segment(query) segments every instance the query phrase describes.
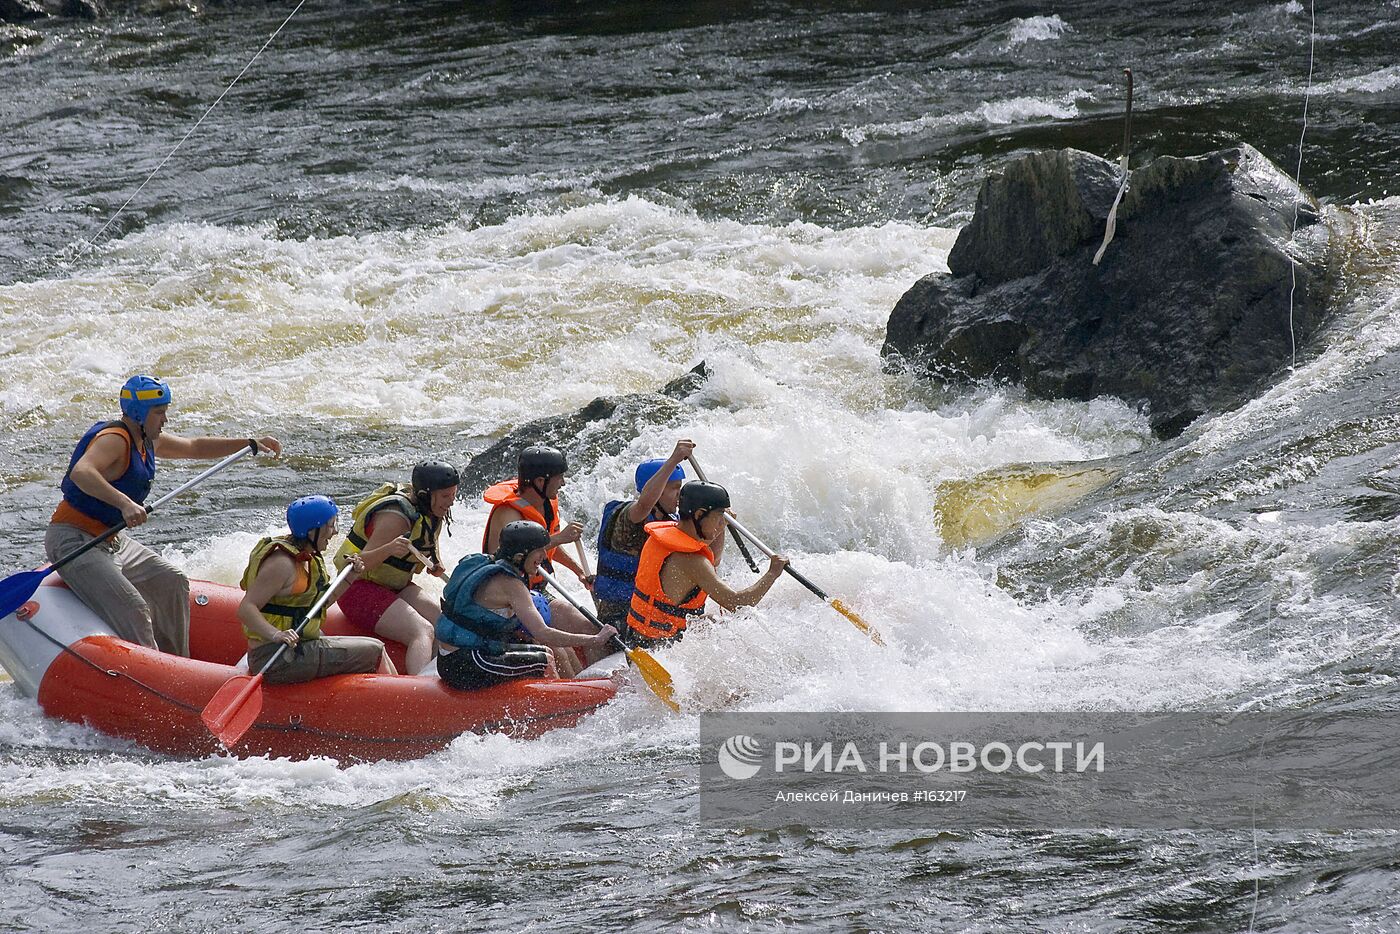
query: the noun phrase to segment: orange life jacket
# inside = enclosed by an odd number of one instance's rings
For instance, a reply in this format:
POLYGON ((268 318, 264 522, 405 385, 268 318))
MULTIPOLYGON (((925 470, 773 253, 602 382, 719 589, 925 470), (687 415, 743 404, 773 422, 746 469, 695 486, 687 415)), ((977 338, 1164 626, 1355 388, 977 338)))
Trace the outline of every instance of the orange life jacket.
POLYGON ((648 537, 641 553, 626 625, 641 635, 653 639, 673 638, 684 630, 690 617, 702 615, 707 597, 706 593, 697 586, 677 605, 665 594, 660 577, 663 564, 674 553, 701 553, 714 565, 716 559, 710 547, 682 531, 674 521, 648 523, 645 527, 648 537))
MULTIPOLYGON (((550 501, 553 520, 547 523, 542 512, 523 498, 520 493, 518 479, 512 478, 498 483, 486 489, 483 495, 484 501, 492 506, 483 535, 482 552, 489 554, 488 543, 490 525, 497 511, 503 507, 508 507, 520 513, 525 520, 532 521, 546 528, 551 536, 559 531, 561 523, 557 498, 550 501)), ((529 585, 532 589, 543 584, 543 577, 536 576, 530 580, 529 585)), ((558 548, 547 549, 547 559, 551 561, 551 566, 547 570, 552 570, 552 561, 558 548)))

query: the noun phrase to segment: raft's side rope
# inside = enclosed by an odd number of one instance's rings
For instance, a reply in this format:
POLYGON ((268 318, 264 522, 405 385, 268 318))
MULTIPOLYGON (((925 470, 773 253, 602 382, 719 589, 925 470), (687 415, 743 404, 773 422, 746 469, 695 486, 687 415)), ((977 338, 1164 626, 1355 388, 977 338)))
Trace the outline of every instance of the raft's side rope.
MULTIPOLYGON (((91 248, 164 166, 193 134, 268 47, 303 6, 306 0, 300 0, 297 5, 270 36, 217 98, 205 111, 181 139, 149 174, 137 189, 104 224, 94 236, 84 242, 83 247, 91 248)), ((83 253, 80 248, 79 257, 83 253)))
POLYGON ((30 617, 22 620, 36 633, 57 647, 62 651, 99 672, 110 677, 126 678, 141 688, 183 710, 197 714, 201 712, 201 708, 197 708, 142 681, 126 672, 104 667, 76 650, 72 646, 62 643, 51 634, 40 627, 30 617))
MULTIPOLYGON (((1301 197, 1301 187, 1300 183, 1304 141, 1308 125, 1308 113, 1314 69, 1314 55, 1316 31, 1315 26, 1315 0, 1310 0, 1309 8, 1310 20, 1309 62, 1307 84, 1305 90, 1304 102, 1295 173, 1295 183, 1301 197)), ((1290 255, 1289 329, 1290 327, 1291 357, 1290 370, 1296 369, 1296 337, 1294 331, 1295 294, 1297 283, 1297 262, 1290 255)), ((1295 198, 1295 207, 1290 235, 1290 244, 1296 235, 1300 205, 1300 198, 1295 198)))

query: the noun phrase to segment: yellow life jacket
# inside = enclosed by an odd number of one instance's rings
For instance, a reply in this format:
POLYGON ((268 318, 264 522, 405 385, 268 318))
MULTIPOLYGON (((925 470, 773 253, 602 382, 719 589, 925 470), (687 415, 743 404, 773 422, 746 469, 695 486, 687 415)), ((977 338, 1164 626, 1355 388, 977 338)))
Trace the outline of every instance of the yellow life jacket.
MULTIPOLYGON (((284 551, 297 563, 306 565, 307 586, 299 593, 279 595, 259 610, 268 623, 281 630, 291 630, 301 623, 307 611, 330 584, 323 557, 319 554, 303 550, 288 536, 261 539, 253 549, 240 586, 246 591, 252 584, 265 558, 274 551, 284 551)), ((318 638, 325 613, 324 608, 302 629, 301 638, 309 640, 318 638)), ((252 631, 245 624, 243 631, 246 637, 252 640, 262 641, 262 636, 252 631)))
MULTIPOLYGON (((413 503, 411 487, 385 483, 354 507, 352 514, 352 528, 333 559, 337 570, 342 570, 351 556, 363 550, 369 538, 367 526, 371 518, 382 509, 390 508, 404 515, 411 524, 406 536, 418 550, 437 561, 438 541, 443 521, 430 515, 421 514, 413 503)), ((391 556, 375 568, 365 571, 361 579, 374 582, 396 592, 403 590, 425 566, 410 556, 401 557, 391 556)))

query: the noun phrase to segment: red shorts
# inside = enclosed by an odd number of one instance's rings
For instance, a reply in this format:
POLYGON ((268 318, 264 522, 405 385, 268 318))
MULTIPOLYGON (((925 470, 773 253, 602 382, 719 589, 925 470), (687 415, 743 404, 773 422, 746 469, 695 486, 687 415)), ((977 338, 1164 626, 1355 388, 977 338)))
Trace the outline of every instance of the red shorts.
POLYGON ((353 581, 345 592, 336 601, 350 626, 368 635, 373 635, 380 619, 387 610, 399 597, 399 593, 372 581, 362 580, 353 581))

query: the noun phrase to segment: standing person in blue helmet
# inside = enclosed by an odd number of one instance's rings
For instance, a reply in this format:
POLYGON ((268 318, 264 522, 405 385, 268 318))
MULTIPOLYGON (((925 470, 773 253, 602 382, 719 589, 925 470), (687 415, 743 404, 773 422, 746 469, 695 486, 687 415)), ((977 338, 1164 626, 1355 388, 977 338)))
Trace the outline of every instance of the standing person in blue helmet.
MULTIPOLYGON (((636 468, 634 479, 638 493, 636 499, 611 501, 604 507, 597 544, 598 564, 594 593, 599 619, 625 633, 624 623, 628 614, 641 552, 648 538, 644 527, 650 522, 675 521, 680 490, 687 475, 680 465, 694 452, 695 443, 684 437, 677 441, 669 457, 644 461, 636 468)), ((715 545, 716 559, 723 552, 723 538, 715 545)))
MULTIPOLYGON (((330 585, 323 551, 335 533, 339 509, 329 497, 314 495, 296 499, 285 511, 289 534, 261 539, 253 549, 240 585, 246 592, 236 611, 248 643, 248 670, 262 672, 268 683, 298 683, 332 675, 368 672, 397 673, 378 638, 354 636, 323 636, 320 629, 325 619, 324 603, 317 616, 307 621, 306 615, 330 585), (284 643, 290 650, 276 654, 284 643), (264 668, 275 655, 271 668, 264 668)), ((350 557, 351 571, 326 602, 339 597, 364 570, 365 562, 358 553, 350 557)))
MULTIPOLYGON (((155 475, 157 458, 212 459, 224 457, 246 446, 280 455, 281 445, 276 438, 179 437, 164 431, 172 397, 168 383, 142 374, 125 382, 119 396, 121 419, 96 423, 80 438, 61 483, 62 499, 45 534, 46 557, 54 563, 125 519, 128 530, 140 526, 148 519, 144 503, 155 475)), ((188 656, 189 584, 184 573, 124 532, 65 565, 58 573, 71 590, 121 638, 177 655, 188 656)))

